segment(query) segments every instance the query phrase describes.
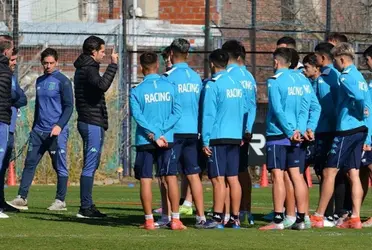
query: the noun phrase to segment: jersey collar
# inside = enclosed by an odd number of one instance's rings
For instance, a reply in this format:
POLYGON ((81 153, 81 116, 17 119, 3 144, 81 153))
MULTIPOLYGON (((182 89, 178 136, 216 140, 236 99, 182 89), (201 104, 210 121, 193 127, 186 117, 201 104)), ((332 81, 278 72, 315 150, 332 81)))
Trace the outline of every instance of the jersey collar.
POLYGON ((156 74, 149 74, 145 76, 144 79, 144 80, 151 79, 156 79, 160 78, 160 75, 156 74))
POLYGON ((235 63, 231 63, 233 64, 229 64, 226 69, 228 71, 226 72, 230 72, 232 69, 236 68, 239 68, 239 65, 235 63))
POLYGON ((173 64, 172 68, 173 67, 182 68, 188 68, 188 66, 189 68, 188 63, 184 62, 179 63, 173 64))
POLYGON ((212 78, 215 78, 220 75, 226 74, 227 72, 228 71, 224 70, 222 71, 221 71, 212 75, 212 78))

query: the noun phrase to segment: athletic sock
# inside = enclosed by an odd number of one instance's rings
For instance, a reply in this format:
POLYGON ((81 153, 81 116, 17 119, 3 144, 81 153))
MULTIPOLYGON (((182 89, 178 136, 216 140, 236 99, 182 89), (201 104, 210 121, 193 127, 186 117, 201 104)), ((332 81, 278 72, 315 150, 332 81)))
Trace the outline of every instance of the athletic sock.
POLYGON ((202 216, 196 216, 196 222, 199 223, 202 221, 206 221, 206 217, 204 215, 202 216))
POLYGON ((234 214, 229 218, 231 219, 235 220, 233 221, 239 220, 239 215, 234 215, 234 214))
POLYGON ((304 222, 305 213, 297 213, 296 222, 296 223, 300 223, 304 222))
POLYGON ((325 217, 323 215, 316 212, 315 211, 314 216, 321 217, 325 217))
POLYGON ((293 223, 297 222, 296 221, 296 216, 292 216, 286 215, 285 218, 293 223))
POLYGON ((279 224, 283 222, 284 216, 282 212, 274 212, 274 220, 273 220, 275 224, 279 224))
POLYGON ((230 214, 225 214, 224 217, 224 223, 227 223, 230 219, 230 214))
POLYGON ((172 213, 171 218, 174 219, 180 219, 180 214, 178 213, 172 213))
POLYGON ((188 207, 192 207, 192 202, 185 200, 184 201, 182 205, 188 207))
POLYGON ((153 214, 149 214, 151 215, 145 215, 145 220, 149 220, 152 219, 153 221, 153 214))
POLYGON ((221 213, 213 212, 213 214, 212 218, 217 222, 222 223, 222 219, 223 213, 221 213))

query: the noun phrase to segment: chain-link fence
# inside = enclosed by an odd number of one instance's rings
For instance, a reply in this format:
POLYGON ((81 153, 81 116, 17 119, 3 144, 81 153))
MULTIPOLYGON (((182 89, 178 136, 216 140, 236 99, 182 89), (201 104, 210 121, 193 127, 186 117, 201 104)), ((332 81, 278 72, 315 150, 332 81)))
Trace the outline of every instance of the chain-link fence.
MULTIPOLYGON (((32 125, 35 92, 34 85, 36 78, 43 73, 39 57, 42 50, 48 47, 56 48, 60 55, 59 64, 60 70, 73 81, 74 70, 73 63, 81 52, 82 43, 89 35, 94 34, 104 39, 107 45, 106 60, 100 67, 103 73, 109 61, 109 55, 114 46, 120 53, 120 69, 114 82, 106 97, 109 110, 109 129, 106 134, 101 167, 98 171, 97 178, 105 179, 123 166, 125 174, 130 174, 128 160, 133 164, 135 123, 126 121, 129 113, 128 100, 129 89, 141 81, 142 77, 138 64, 141 52, 150 50, 159 52, 171 43, 173 39, 180 37, 188 39, 191 44, 189 63, 203 78, 206 74, 206 56, 212 50, 218 48, 228 39, 236 39, 243 42, 247 50, 246 63, 248 68, 254 75, 258 84, 257 100, 259 104, 256 122, 263 123, 265 119, 267 99, 265 81, 273 73, 272 64, 272 52, 275 48, 277 39, 283 36, 291 36, 297 40, 297 49, 303 54, 313 51, 314 47, 331 32, 340 32, 346 34, 358 53, 363 52, 368 45, 371 38, 372 22, 372 1, 366 0, 337 1, 323 0, 194 0, 185 2, 162 0, 143 0, 123 2, 119 0, 66 0, 63 5, 58 1, 13 0, 0 2, 0 32, 13 34, 19 49, 18 69, 16 73, 21 86, 25 91, 30 104, 21 110, 16 133, 16 152, 20 153, 16 161, 18 177, 22 169, 26 150, 25 145, 32 125), (206 5, 210 6, 209 19, 205 21, 206 5), (141 8, 141 12, 134 11, 135 3, 141 8), (123 151, 130 153, 123 160, 123 151), (124 35, 122 23, 126 23, 124 35), (122 11, 125 2, 127 10, 122 11)), ((70 133, 68 151, 71 181, 77 182, 82 166, 82 149, 81 140, 76 128, 76 112, 70 120, 70 133)), ((38 168, 35 181, 39 183, 55 182, 54 174, 48 157, 44 157, 38 168)), ((363 58, 359 55, 356 61, 359 68, 363 69, 367 80, 371 78, 363 64, 363 58)), ((160 58, 160 73, 165 71, 164 63, 160 58)))

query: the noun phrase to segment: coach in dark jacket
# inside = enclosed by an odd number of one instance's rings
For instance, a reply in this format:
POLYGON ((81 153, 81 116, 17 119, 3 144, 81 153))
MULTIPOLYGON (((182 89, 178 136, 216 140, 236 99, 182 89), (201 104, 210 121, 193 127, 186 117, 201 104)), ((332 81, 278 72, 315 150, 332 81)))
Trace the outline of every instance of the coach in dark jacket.
MULTIPOLYGON (((9 127, 11 121, 11 117, 12 111, 11 112, 12 100, 11 90, 12 88, 12 73, 9 66, 9 60, 12 55, 13 51, 13 45, 12 38, 8 36, 0 36, 0 170, 6 167, 3 164, 6 153, 8 141, 9 127)), ((0 208, 0 218, 8 218, 8 216, 3 213, 3 205, 0 208)), ((0 192, 2 193, 5 185, 0 185, 0 192)))
POLYGON ((74 81, 76 109, 78 114, 78 130, 83 140, 84 148, 84 164, 80 180, 80 190, 81 206, 77 216, 81 218, 102 217, 107 216, 99 212, 93 203, 92 198, 92 191, 95 171, 99 167, 100 159, 104 138, 104 133, 108 128, 108 117, 105 99, 105 93, 110 87, 114 79, 117 70, 118 56, 113 50, 111 57, 111 62, 102 77, 99 73, 100 63, 105 55, 105 43, 101 38, 94 36, 90 36, 84 41, 83 48, 83 53, 77 59, 74 64, 76 69, 74 81))

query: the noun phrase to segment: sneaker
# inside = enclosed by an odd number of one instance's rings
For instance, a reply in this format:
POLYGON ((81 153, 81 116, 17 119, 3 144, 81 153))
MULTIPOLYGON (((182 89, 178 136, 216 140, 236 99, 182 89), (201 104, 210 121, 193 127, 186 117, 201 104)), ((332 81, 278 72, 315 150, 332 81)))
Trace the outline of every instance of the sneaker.
POLYGON ((236 229, 240 229, 241 227, 240 228, 240 223, 239 219, 237 220, 230 219, 226 224, 225 227, 236 229))
POLYGON ((187 227, 183 225, 183 223, 178 219, 172 219, 171 223, 170 225, 172 230, 183 230, 187 229, 187 227))
POLYGON ((371 216, 368 220, 363 223, 362 224, 363 229, 364 228, 368 228, 372 227, 372 218, 371 216))
POLYGON ((305 230, 306 228, 305 222, 302 222, 298 223, 294 223, 291 228, 291 229, 296 230, 305 230))
POLYGON ((52 203, 47 209, 51 211, 65 211, 67 210, 66 205, 67 204, 63 201, 56 199, 55 202, 52 203))
POLYGON ((255 224, 254 221, 254 217, 250 212, 248 215, 248 222, 250 225, 254 225, 255 224))
POLYGON ((210 220, 207 220, 203 226, 203 228, 208 229, 224 229, 224 224, 213 219, 208 219, 210 220))
POLYGON ((263 217, 264 220, 269 221, 273 221, 274 217, 274 211, 271 211, 271 212, 263 217))
POLYGON ((10 217, 4 213, 2 209, 0 211, 0 219, 5 219, 10 217))
POLYGON ((157 209, 154 209, 153 212, 155 214, 162 214, 162 208, 161 207, 157 209))
POLYGON ((167 219, 161 218, 154 223, 154 224, 156 228, 165 228, 169 226, 170 226, 170 221, 167 219))
POLYGON ((2 205, 1 205, 3 213, 4 212, 16 213, 20 212, 20 210, 9 205, 9 204, 5 202, 4 201, 2 205))
POLYGON ((360 229, 362 228, 362 224, 360 218, 360 217, 353 218, 349 217, 345 219, 342 224, 338 225, 337 228, 341 228, 346 229, 344 228, 360 229))
POLYGON ((95 206, 95 205, 90 206, 92 207, 86 208, 80 208, 78 214, 76 216, 79 218, 102 218, 107 217, 107 215, 100 212, 95 206))
POLYGON ((199 222, 196 222, 195 227, 197 229, 204 229, 205 227, 206 221, 203 220, 199 222))
POLYGON ((324 220, 324 227, 331 228, 331 227, 335 227, 335 223, 331 218, 327 217, 325 217, 324 220))
POLYGON ((285 217, 283 221, 284 228, 290 228, 295 224, 296 220, 292 220, 286 217, 285 217))
POLYGON ((323 228, 324 226, 324 218, 321 216, 312 215, 310 216, 311 226, 314 228, 323 228))
POLYGON ((180 215, 193 215, 193 211, 192 207, 189 207, 182 205, 179 207, 179 211, 180 215))
POLYGON ((22 198, 19 194, 15 199, 9 202, 7 202, 7 204, 17 209, 22 210, 28 210, 27 199, 22 198))
POLYGON ((346 213, 341 216, 334 222, 335 226, 339 226, 339 225, 343 224, 343 222, 350 216, 348 215, 350 214, 346 213))
POLYGON ((305 225, 305 229, 311 229, 311 222, 309 217, 305 217, 304 221, 305 225))
POLYGON ((155 230, 156 228, 155 224, 153 219, 147 219, 144 224, 139 227, 146 230, 155 230))
POLYGON ((268 225, 260 227, 259 230, 263 231, 270 230, 283 230, 284 228, 284 224, 282 223, 277 224, 273 222, 269 223, 268 225))

